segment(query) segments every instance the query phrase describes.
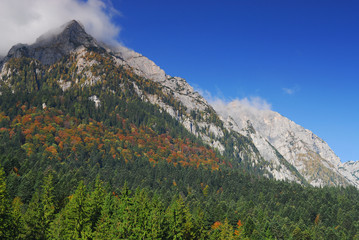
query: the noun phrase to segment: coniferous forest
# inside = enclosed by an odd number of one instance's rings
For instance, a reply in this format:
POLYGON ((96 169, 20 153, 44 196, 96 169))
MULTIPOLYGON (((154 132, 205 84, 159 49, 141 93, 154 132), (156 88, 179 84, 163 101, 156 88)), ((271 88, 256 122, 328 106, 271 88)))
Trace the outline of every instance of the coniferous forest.
MULTIPOLYGON (((35 60, 27 58, 12 58, 6 68, 14 69, 1 84, 0 107, 0 239, 359 239, 359 191, 353 187, 325 187, 315 188, 307 185, 274 180, 263 176, 261 169, 255 168, 244 159, 237 163, 229 154, 219 154, 189 132, 167 113, 156 106, 141 100, 133 86, 133 81, 144 91, 158 95, 163 94, 158 84, 137 76, 126 68, 114 68, 109 59, 94 51, 86 57, 102 63, 90 69, 95 74, 106 76, 101 83, 90 85, 83 84, 86 80, 76 74, 75 58, 70 56, 51 66, 44 66, 35 60), (65 91, 57 83, 58 79, 70 81, 81 79, 65 91), (90 98, 95 95, 102 99, 98 107, 90 98)), ((171 95, 162 96, 171 106, 180 106, 171 95)))

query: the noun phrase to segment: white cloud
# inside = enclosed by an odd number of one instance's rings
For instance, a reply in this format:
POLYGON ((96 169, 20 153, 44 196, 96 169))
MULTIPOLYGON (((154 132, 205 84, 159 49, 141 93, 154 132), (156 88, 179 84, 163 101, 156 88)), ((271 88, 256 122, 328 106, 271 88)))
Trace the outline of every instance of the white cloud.
POLYGON ((86 1, 78 0, 0 0, 0 30, 1 34, 0 49, 0 55, 6 55, 9 49, 14 45, 18 43, 26 43, 30 44, 35 42, 36 38, 51 29, 56 28, 73 19, 78 20, 85 26, 86 31, 98 40, 111 44, 117 44, 117 39, 120 29, 112 20, 112 16, 120 14, 112 6, 110 2, 103 0, 88 0, 86 1))
POLYGON ((291 88, 282 88, 282 90, 285 94, 292 95, 300 90, 299 86, 295 86, 291 88))
POLYGON ((267 114, 271 114, 271 104, 264 99, 260 97, 256 96, 257 97, 252 97, 240 99, 236 99, 229 101, 217 98, 209 101, 213 108, 221 115, 225 118, 232 117, 235 121, 240 129, 247 126, 246 120, 251 119, 256 119, 261 117, 267 114))
POLYGON ((218 89, 217 90, 216 96, 215 96, 210 92, 208 90, 204 90, 198 87, 198 85, 194 85, 196 91, 200 94, 216 109, 223 109, 228 107, 229 106, 241 106, 242 108, 246 108, 254 110, 271 110, 272 106, 270 103, 269 103, 264 99, 258 96, 254 96, 246 97, 242 99, 237 98, 235 99, 227 99, 225 98, 223 93, 218 89))
POLYGON ((246 124, 246 119, 254 119, 259 116, 270 113, 272 106, 268 101, 258 96, 247 97, 240 99, 238 98, 234 99, 230 99, 223 97, 223 94, 218 90, 217 96, 212 95, 211 92, 196 87, 196 91, 200 93, 219 114, 226 118, 230 116, 239 121, 236 121, 239 127, 244 127, 246 124))
POLYGON ((289 88, 283 88, 281 89, 285 92, 284 93, 291 95, 294 93, 294 90, 289 88))
POLYGON ((266 100, 262 98, 257 96, 258 97, 254 97, 246 98, 239 100, 235 100, 231 102, 239 101, 238 102, 246 107, 250 108, 254 108, 258 110, 271 110, 271 104, 266 101, 266 100))
POLYGON ((249 110, 250 111, 258 111, 271 110, 271 104, 261 97, 255 96, 256 97, 252 97, 240 99, 236 99, 229 101, 223 99, 217 98, 207 99, 212 106, 217 110, 225 109, 229 107, 230 108, 238 108, 238 107, 249 110))

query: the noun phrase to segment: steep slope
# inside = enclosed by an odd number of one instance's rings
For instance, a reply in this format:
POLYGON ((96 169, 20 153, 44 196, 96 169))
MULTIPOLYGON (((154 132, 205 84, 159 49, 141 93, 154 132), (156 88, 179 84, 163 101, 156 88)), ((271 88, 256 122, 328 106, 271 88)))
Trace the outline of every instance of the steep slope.
MULTIPOLYGON (((250 136, 245 133, 232 131, 225 120, 220 118, 214 110, 202 96, 198 93, 182 78, 169 76, 149 59, 135 52, 124 47, 113 49, 97 43, 95 39, 88 35, 80 24, 75 21, 71 21, 58 29, 41 36, 33 45, 19 45, 12 48, 7 56, 2 60, 1 85, 15 91, 19 86, 18 82, 24 79, 16 73, 18 67, 13 68, 6 66, 9 60, 20 57, 37 59, 39 62, 30 61, 29 63, 36 73, 31 81, 26 81, 27 87, 22 86, 24 91, 28 91, 33 88, 39 89, 42 73, 38 67, 42 64, 50 67, 50 70, 58 68, 58 60, 62 61, 68 69, 63 69, 55 83, 65 92, 75 87, 84 87, 99 86, 111 82, 111 87, 107 87, 110 92, 117 93, 122 92, 129 88, 143 101, 156 105, 168 113, 191 133, 218 151, 228 159, 233 166, 240 166, 252 172, 265 176, 305 183, 303 179, 293 167, 284 160, 271 145, 264 149, 257 149, 252 140, 263 141, 263 139, 250 136), (124 79, 121 73, 113 74, 123 66, 127 72, 143 77, 137 81, 128 81, 124 79), (275 156, 276 161, 273 161, 269 156, 275 156)), ((100 94, 94 94, 88 97, 99 107, 103 100, 100 94)))
MULTIPOLYGON (((253 128, 255 132, 269 144, 273 146, 291 165, 295 167, 300 174, 313 186, 334 185, 344 185, 351 184, 358 186, 358 181, 352 175, 347 172, 338 158, 328 144, 313 133, 290 120, 273 111, 267 110, 261 110, 248 106, 238 101, 233 101, 227 105, 223 104, 214 104, 217 111, 224 116, 233 118, 238 125, 237 131, 242 132, 249 127, 253 128)), ((261 144, 257 142, 256 147, 268 153, 261 144)))
MULTIPOLYGON (((18 196, 28 204, 34 191, 44 174, 50 171, 56 172, 59 177, 57 185, 60 189, 59 195, 65 198, 80 180, 91 182, 97 174, 116 188, 126 181, 133 186, 152 186, 167 190, 189 169, 199 174, 203 171, 213 172, 222 169, 230 169, 230 162, 193 135, 161 108, 143 100, 145 95, 138 96, 138 92, 155 95, 172 105, 180 105, 173 97, 164 95, 159 84, 138 76, 128 69, 115 64, 113 57, 103 48, 90 48, 80 45, 58 61, 49 65, 30 57, 9 58, 3 66, 0 78, 0 165, 4 167, 9 179, 8 183, 11 189, 12 197, 18 196), (150 182, 155 178, 157 182, 150 182)), ((183 187, 187 192, 187 186, 183 185, 183 187)))
MULTIPOLYGON (((170 77, 162 74, 157 79, 150 76, 145 76, 132 67, 132 57, 134 53, 128 54, 129 50, 123 48, 121 52, 115 52, 106 46, 98 44, 92 37, 88 35, 80 24, 74 20, 57 30, 40 37, 33 45, 23 45, 12 48, 1 64, 2 66, 0 77, 0 92, 4 95, 10 96, 22 93, 35 94, 35 100, 24 96, 25 100, 30 107, 45 107, 58 106, 59 99, 63 99, 63 94, 75 99, 79 98, 94 102, 95 107, 103 111, 109 107, 109 96, 136 102, 140 101, 150 103, 172 117, 171 121, 179 122, 183 126, 198 139, 210 145, 229 158, 233 165, 240 165, 255 173, 271 175, 260 165, 251 162, 261 163, 262 159, 258 151, 250 140, 240 134, 231 134, 223 128, 223 124, 214 111, 203 98, 190 87, 183 79, 170 77), (46 89, 57 91, 54 96, 49 95, 46 89), (36 96, 38 91, 44 91, 43 97, 36 96), (235 148, 227 148, 227 144, 232 144, 235 148)), ((174 130, 160 124, 160 119, 146 119, 145 123, 159 132, 172 132, 174 130)), ((86 112, 86 110, 75 109, 74 114, 82 119, 81 112, 86 112)), ((138 125, 143 121, 140 116, 135 120, 138 125)), ((142 66, 147 67, 147 62, 151 62, 147 59, 142 66)))
POLYGON ((179 101, 186 110, 186 115, 180 114, 171 106, 165 104, 155 97, 149 97, 148 99, 151 103, 158 104, 174 117, 178 119, 187 129, 213 147, 217 149, 222 153, 227 152, 228 156, 234 157, 235 161, 246 159, 252 167, 259 166, 276 179, 293 181, 303 183, 307 183, 304 179, 293 166, 284 159, 273 146, 267 144, 266 140, 255 134, 253 135, 247 134, 250 132, 233 131, 232 126, 236 124, 230 119, 224 119, 216 114, 211 105, 182 78, 169 76, 159 67, 153 62, 140 54, 126 48, 122 47, 117 50, 115 55, 123 59, 117 63, 130 67, 136 74, 152 80, 159 83, 164 86, 163 91, 174 96, 175 99, 179 101), (238 156, 238 150, 243 148, 243 144, 250 146, 245 148, 245 152, 238 156), (228 138, 231 138, 231 144, 228 144, 228 138))
POLYGON ((177 77, 172 77, 168 75, 153 62, 147 58, 139 54, 124 47, 120 47, 116 53, 116 60, 118 64, 130 67, 137 75, 144 77, 160 84, 164 93, 172 96, 181 103, 183 110, 181 114, 177 106, 171 106, 165 103, 158 96, 152 95, 146 95, 148 101, 154 104, 157 104, 163 108, 172 116, 182 122, 185 127, 194 134, 209 142, 212 138, 207 135, 213 134, 212 145, 222 153, 224 150, 224 146, 216 139, 224 136, 223 130, 214 123, 208 121, 213 111, 210 106, 202 96, 193 90, 193 89, 184 79, 177 77), (202 118, 199 122, 189 114, 193 113, 193 115, 197 114, 196 111, 201 112, 202 118), (202 132, 206 130, 206 134, 202 132))
MULTIPOLYGON (((217 110, 222 116, 218 115, 211 105, 182 78, 169 76, 156 64, 142 55, 124 47, 113 48, 98 43, 94 38, 87 34, 80 23, 72 21, 59 28, 43 35, 33 45, 16 45, 9 52, 7 56, 0 61, 0 91, 24 91, 29 92, 40 89, 43 81, 53 87, 59 87, 64 94, 75 89, 90 89, 90 95, 86 96, 88 100, 94 102, 96 108, 105 108, 103 104, 108 94, 131 98, 137 98, 141 101, 152 104, 169 115, 197 138, 215 149, 229 161, 232 166, 240 166, 252 172, 277 179, 293 181, 304 184, 309 183, 315 186, 324 185, 337 185, 356 184, 355 176, 347 170, 348 166, 341 166, 339 159, 323 141, 309 131, 304 129, 285 118, 272 112, 260 111, 253 113, 243 109, 239 110, 234 106, 217 110), (18 70, 25 66, 27 73, 20 75, 18 70)), ((46 107, 52 101, 44 98, 41 106, 46 107)), ((154 127, 160 128, 156 123, 152 123, 154 127)))
POLYGON ((263 137, 254 129, 250 121, 247 121, 246 127, 240 128, 235 120, 230 116, 223 114, 221 118, 224 120, 226 128, 230 131, 238 132, 246 136, 253 141, 256 147, 259 151, 264 160, 271 164, 267 165, 267 170, 272 173, 273 177, 278 180, 282 180, 293 181, 300 183, 307 183, 305 179, 299 173, 295 167, 285 160, 285 158, 279 153, 275 147, 274 147, 263 137))

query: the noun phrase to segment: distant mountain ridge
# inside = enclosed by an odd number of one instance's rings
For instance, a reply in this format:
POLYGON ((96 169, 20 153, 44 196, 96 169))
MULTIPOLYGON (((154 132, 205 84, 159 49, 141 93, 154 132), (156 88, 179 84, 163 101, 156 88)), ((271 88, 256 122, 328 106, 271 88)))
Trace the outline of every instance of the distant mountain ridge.
MULTIPOLYGON (((85 86, 98 84, 103 81, 103 76, 87 69, 94 66, 101 68, 101 63, 94 60, 88 61, 86 55, 92 51, 96 51, 110 59, 116 67, 125 67, 137 75, 157 83, 161 92, 153 91, 134 82, 131 83, 137 95, 144 101, 158 106, 168 113, 194 135, 232 160, 232 164, 246 164, 251 168, 257 169, 264 176, 316 186, 333 185, 353 185, 359 187, 358 170, 358 163, 341 164, 340 160, 324 141, 312 133, 277 113, 270 111, 258 111, 254 114, 237 104, 214 108, 182 78, 169 76, 151 60, 125 47, 110 48, 96 41, 92 36, 88 35, 81 24, 74 20, 40 37, 33 45, 20 44, 12 47, 7 56, 0 60, 1 73, 0 80, 6 85, 13 87, 9 78, 15 69, 6 69, 6 63, 13 58, 26 57, 35 59, 45 65, 51 65, 62 59, 66 62, 66 57, 71 55, 76 63, 77 74, 81 75, 84 79, 67 80, 58 78, 57 83, 64 92, 75 84, 81 84, 85 86)), ((90 98, 98 104, 102 104, 100 97, 95 95, 90 98)))

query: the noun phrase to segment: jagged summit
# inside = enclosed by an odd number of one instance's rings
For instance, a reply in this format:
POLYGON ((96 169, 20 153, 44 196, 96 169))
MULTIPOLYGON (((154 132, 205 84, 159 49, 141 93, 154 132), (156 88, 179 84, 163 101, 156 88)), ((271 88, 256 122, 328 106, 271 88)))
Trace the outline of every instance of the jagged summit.
POLYGON ((36 40, 35 44, 42 44, 50 42, 58 42, 69 41, 74 43, 75 44, 81 44, 90 43, 94 41, 94 40, 91 36, 87 34, 82 24, 75 20, 73 20, 69 22, 56 29, 51 30, 48 32, 42 35, 36 40))
MULTIPOLYGON (((64 56, 68 54, 77 48, 81 46, 88 47, 101 47, 94 38, 88 34, 86 32, 83 26, 77 20, 73 20, 69 22, 54 30, 49 31, 38 38, 35 43, 30 45, 24 44, 18 44, 12 47, 7 56, 3 60, 4 63, 9 59, 13 57, 29 57, 34 58, 46 65, 49 65, 54 63, 64 56)), ((0 62, 0 66, 2 65, 0 62)))

